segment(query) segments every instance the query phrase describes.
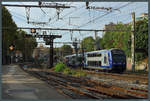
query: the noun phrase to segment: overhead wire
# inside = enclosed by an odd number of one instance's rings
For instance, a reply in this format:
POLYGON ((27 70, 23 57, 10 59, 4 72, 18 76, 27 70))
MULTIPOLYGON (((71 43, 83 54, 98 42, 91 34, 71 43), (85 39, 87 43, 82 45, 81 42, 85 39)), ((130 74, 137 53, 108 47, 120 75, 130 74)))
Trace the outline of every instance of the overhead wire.
MULTIPOLYGON (((122 20, 125 21, 127 18, 122 20)), ((64 20, 63 22, 65 22, 64 20)), ((98 18, 96 17, 96 18, 98 18)), ((122 7, 121 7, 122 8, 122 7)), ((123 16, 123 15, 122 16, 123 16)), ((100 19, 100 18, 99 19, 100 19)), ((93 20, 94 20, 94 19, 93 20)), ((97 19, 96 20, 97 20, 97 19)))
MULTIPOLYGON (((66 33, 62 35, 68 34, 66 33)), ((84 7, 84 6, 83 5, 83 7, 84 7)), ((69 32, 68 31, 68 33, 69 33, 69 32)))
MULTIPOLYGON (((98 19, 103 17, 113 12, 112 10, 112 12, 108 12, 103 15, 97 17, 92 20, 88 21, 88 22, 83 24, 78 27, 79 28, 83 27, 84 26, 85 26, 93 21, 98 20, 98 19)), ((119 7, 115 9, 120 9, 127 6, 133 2, 129 2, 131 3, 128 3, 120 7, 119 7)))
MULTIPOLYGON (((119 8, 119 9, 127 6, 128 4, 129 6, 129 3, 124 5, 120 7, 119 8)), ((106 14, 107 16, 107 13, 102 16, 101 17, 105 16, 106 14)), ((117 9, 118 9, 118 8, 117 7, 117 9)), ((95 19, 94 18, 94 20, 95 20, 95 19)), ((97 19, 96 18, 96 20, 97 20, 97 19)), ((103 19, 103 21, 104 21, 104 20, 103 19)), ((79 28, 79 27, 78 26, 78 28, 79 28)))

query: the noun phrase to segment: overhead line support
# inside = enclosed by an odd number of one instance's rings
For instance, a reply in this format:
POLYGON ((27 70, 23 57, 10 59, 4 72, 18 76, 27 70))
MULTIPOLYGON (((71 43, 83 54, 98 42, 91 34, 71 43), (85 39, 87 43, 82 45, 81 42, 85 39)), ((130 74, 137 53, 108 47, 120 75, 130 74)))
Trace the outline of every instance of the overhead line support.
MULTIPOLYGON (((124 32, 132 32, 129 30, 109 30, 101 29, 103 30, 99 29, 101 30, 97 29, 74 29, 60 28, 39 28, 25 27, 17 27, 18 30, 19 29, 32 29, 45 30, 55 30, 68 31, 92 31, 96 32, 105 31, 111 31, 124 32)), ((12 27, 2 27, 2 29, 13 29, 12 27)), ((16 29, 15 27, 14 30, 15 29, 16 29)))
POLYGON ((2 4, 2 6, 6 6, 19 7, 30 7, 43 8, 41 7, 46 8, 69 8, 74 6, 67 6, 61 5, 63 6, 59 5, 25 5, 11 4, 2 4))

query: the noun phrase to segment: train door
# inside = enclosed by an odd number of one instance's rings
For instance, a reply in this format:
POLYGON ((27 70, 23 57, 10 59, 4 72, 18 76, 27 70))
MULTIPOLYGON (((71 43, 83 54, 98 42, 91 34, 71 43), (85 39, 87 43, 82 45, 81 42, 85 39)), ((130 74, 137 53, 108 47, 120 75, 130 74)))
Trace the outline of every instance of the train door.
POLYGON ((106 52, 107 53, 102 53, 102 66, 109 66, 108 53, 106 52))

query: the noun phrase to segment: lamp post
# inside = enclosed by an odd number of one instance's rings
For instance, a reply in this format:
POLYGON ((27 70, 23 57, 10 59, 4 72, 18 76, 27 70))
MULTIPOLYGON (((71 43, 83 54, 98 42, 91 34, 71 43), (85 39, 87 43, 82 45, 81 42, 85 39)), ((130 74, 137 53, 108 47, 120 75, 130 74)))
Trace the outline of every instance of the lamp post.
POLYGON ((11 62, 10 62, 12 65, 13 56, 12 52, 14 48, 12 44, 9 48, 11 52, 11 62))

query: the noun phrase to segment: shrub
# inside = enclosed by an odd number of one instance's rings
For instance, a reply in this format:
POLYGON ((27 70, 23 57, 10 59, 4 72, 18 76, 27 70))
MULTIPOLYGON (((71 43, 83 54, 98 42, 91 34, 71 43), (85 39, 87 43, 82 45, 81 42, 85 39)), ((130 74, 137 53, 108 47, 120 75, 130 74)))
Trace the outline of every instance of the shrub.
POLYGON ((77 73, 77 71, 73 70, 71 70, 71 74, 74 75, 78 74, 77 73))
POLYGON ((71 69, 69 68, 65 68, 63 72, 65 73, 63 74, 71 74, 71 69))
POLYGON ((54 69, 54 72, 64 72, 62 73, 67 74, 75 76, 86 76, 86 73, 82 71, 79 71, 71 69, 61 62, 57 63, 54 69))
POLYGON ((87 74, 86 73, 82 71, 79 71, 74 75, 78 77, 82 76, 86 76, 87 74))
POLYGON ((55 67, 54 72, 63 72, 66 67, 67 69, 67 66, 61 62, 59 63, 57 63, 55 67))

